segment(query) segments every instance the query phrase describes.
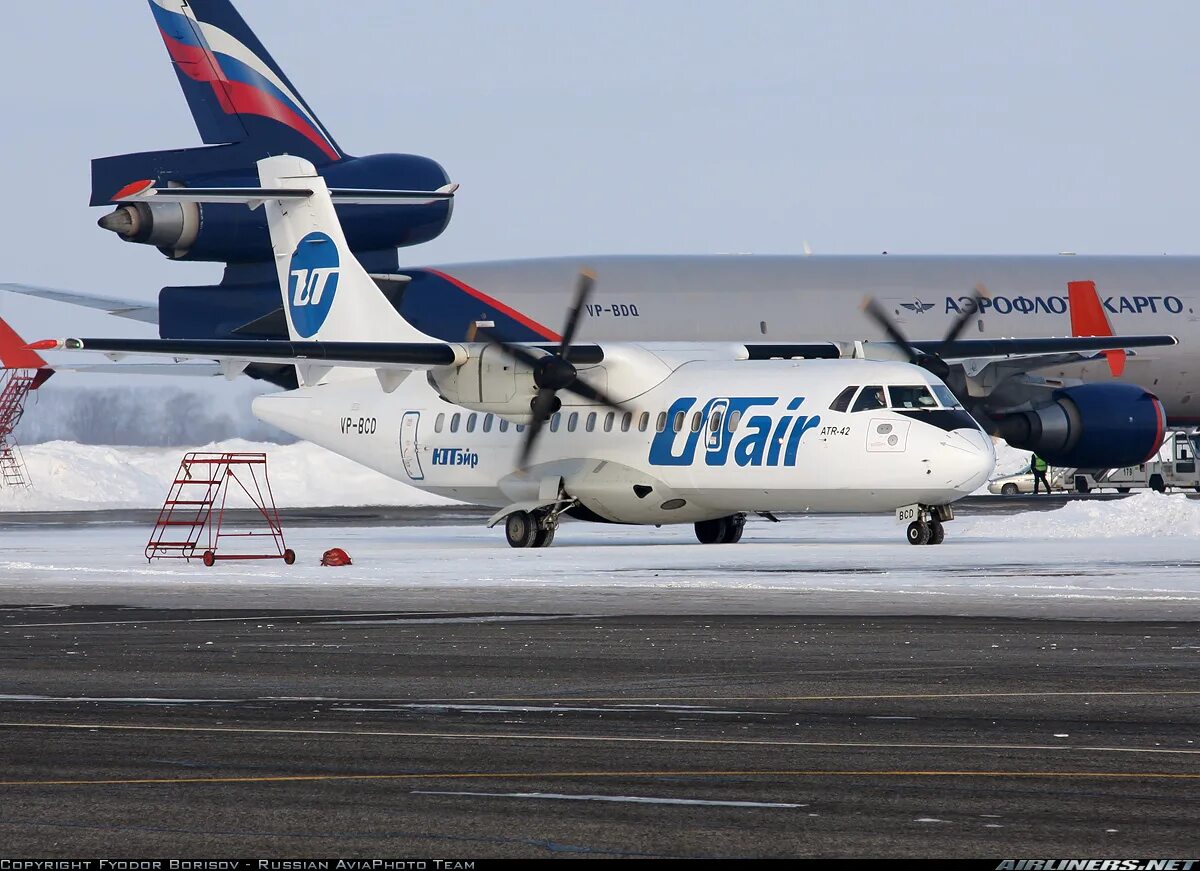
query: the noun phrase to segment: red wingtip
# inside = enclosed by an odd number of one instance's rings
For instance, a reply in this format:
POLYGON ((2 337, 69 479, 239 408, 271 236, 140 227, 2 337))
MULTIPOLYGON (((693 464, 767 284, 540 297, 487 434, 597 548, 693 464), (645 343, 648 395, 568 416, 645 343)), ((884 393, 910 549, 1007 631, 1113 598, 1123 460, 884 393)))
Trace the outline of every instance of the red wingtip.
POLYGON ((25 341, 0 317, 0 367, 8 369, 39 369, 48 367, 46 361, 25 343, 25 341))
MULTIPOLYGON (((1079 337, 1100 336, 1110 336, 1114 334, 1107 315, 1099 299, 1094 281, 1074 281, 1068 283, 1068 302, 1070 311, 1072 334, 1079 337)), ((1127 355, 1124 350, 1108 350, 1103 352, 1114 377, 1120 377, 1124 372, 1127 355)))
POLYGON ((25 350, 33 351, 44 350, 55 350, 58 346, 58 341, 54 339, 46 339, 30 343, 24 346, 25 350))

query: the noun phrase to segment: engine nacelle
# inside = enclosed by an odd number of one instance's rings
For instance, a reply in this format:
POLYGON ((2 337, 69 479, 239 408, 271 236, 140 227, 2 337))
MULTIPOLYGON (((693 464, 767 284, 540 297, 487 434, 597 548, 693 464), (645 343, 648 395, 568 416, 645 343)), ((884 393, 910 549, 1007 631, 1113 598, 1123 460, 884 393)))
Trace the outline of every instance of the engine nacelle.
POLYGON ((998 422, 999 434, 1013 447, 1033 451, 1053 466, 1095 469, 1135 465, 1146 461, 1158 451, 1164 438, 1166 423, 1165 410, 1156 396, 1135 385, 1106 383, 1081 385, 1055 391, 1052 403, 1032 411, 1008 415, 998 422))
POLYGON ((506 355, 500 347, 490 344, 468 359, 463 365, 448 369, 434 369, 429 374, 430 383, 446 400, 454 404, 478 411, 494 413, 516 423, 529 423, 532 419, 531 402, 538 390, 530 367, 506 355))
MULTIPOLYGON (((532 422, 532 402, 539 390, 530 366, 507 355, 498 345, 486 345, 472 351, 466 362, 456 367, 431 370, 428 376, 430 384, 449 402, 476 411, 495 414, 517 424, 532 422)), ((619 365, 619 361, 611 361, 606 358, 603 365, 587 365, 576 363, 579 380, 606 394, 615 386, 618 401, 641 392, 636 386, 644 380, 636 368, 619 365), (623 376, 613 379, 610 370, 615 364, 623 376)), ((560 408, 570 412, 575 407, 594 405, 593 401, 582 397, 567 388, 558 390, 556 396, 560 408)), ((548 352, 534 351, 540 355, 548 352)))
MULTIPOLYGON (((153 245, 173 259, 243 263, 272 262, 272 252, 264 209, 252 210, 241 204, 206 203, 202 204, 138 203, 121 205, 98 221, 100 227, 112 231, 125 241, 153 245)), ((231 145, 212 149, 192 149, 121 156, 93 161, 93 205, 102 205, 127 186, 144 181, 194 187, 253 187, 259 184, 252 158, 223 151, 231 145)), ((349 245, 356 253, 387 250, 423 243, 437 237, 449 223, 453 201, 442 200, 432 203, 382 206, 339 204, 336 209, 349 245)), ((331 188, 434 190, 450 181, 444 169, 432 159, 414 155, 381 154, 343 159, 317 168, 331 188)))

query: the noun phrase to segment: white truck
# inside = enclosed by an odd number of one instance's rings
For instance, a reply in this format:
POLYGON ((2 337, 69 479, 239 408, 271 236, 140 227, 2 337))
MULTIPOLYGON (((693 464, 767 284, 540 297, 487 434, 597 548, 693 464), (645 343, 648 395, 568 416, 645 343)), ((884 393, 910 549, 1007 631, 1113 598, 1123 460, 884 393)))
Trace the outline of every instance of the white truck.
POLYGON ((1197 470, 1196 456, 1200 451, 1200 432, 1184 431, 1168 432, 1157 455, 1146 463, 1103 471, 1087 472, 1079 469, 1074 476, 1076 491, 1085 493, 1092 489, 1103 488, 1114 488, 1123 493, 1136 489, 1152 489, 1161 493, 1171 488, 1191 489, 1200 492, 1200 474, 1197 470))

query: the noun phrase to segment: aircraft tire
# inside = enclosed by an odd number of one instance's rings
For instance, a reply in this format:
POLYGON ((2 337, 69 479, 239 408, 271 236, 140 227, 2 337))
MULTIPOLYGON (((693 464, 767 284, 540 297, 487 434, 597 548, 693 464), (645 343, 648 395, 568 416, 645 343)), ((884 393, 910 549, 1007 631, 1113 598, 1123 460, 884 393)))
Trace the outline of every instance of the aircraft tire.
POLYGON ((720 543, 731 544, 737 543, 741 539, 744 529, 746 516, 742 514, 736 514, 725 519, 725 526, 724 533, 719 540, 720 543))
POLYGON ((723 543, 728 525, 728 518, 723 517, 711 520, 696 522, 694 525, 696 537, 701 544, 708 544, 723 543))
POLYGON ((929 543, 932 533, 929 525, 922 521, 915 521, 910 523, 907 529, 907 539, 910 544, 915 545, 924 545, 929 543))
POLYGON ((934 545, 939 545, 944 541, 945 535, 945 529, 943 523, 935 518, 929 522, 930 537, 927 544, 934 545))
POLYGON ((507 541, 512 548, 525 548, 534 547, 538 532, 538 527, 532 515, 524 511, 517 511, 508 515, 505 521, 505 530, 507 541))
POLYGON ((556 527, 551 527, 547 528, 539 526, 532 546, 538 548, 550 547, 554 540, 556 531, 556 527))
POLYGON ((1165 482, 1161 475, 1155 474, 1149 478, 1149 487, 1156 492, 1161 493, 1167 492, 1165 482))

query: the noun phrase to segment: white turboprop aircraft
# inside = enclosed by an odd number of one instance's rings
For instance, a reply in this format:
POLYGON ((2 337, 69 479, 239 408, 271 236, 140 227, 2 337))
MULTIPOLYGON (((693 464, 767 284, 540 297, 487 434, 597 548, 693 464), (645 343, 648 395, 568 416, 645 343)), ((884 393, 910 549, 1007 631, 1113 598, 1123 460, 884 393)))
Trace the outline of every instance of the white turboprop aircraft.
MULTIPOLYGON (((844 351, 833 344, 783 345, 622 342, 580 346, 574 343, 593 278, 584 274, 559 345, 437 341, 413 328, 351 254, 337 219, 330 191, 310 163, 295 157, 271 157, 258 162, 261 189, 146 189, 131 198, 231 202, 266 207, 291 341, 79 339, 45 340, 30 348, 102 351, 117 360, 131 354, 215 360, 228 378, 255 362, 294 363, 301 388, 255 399, 252 410, 260 419, 427 492, 500 508, 489 525, 503 521, 512 547, 547 547, 563 514, 599 521, 638 524, 693 523, 701 543, 732 543, 740 539, 746 514, 802 511, 858 513, 896 510, 912 544, 941 543, 951 503, 980 487, 995 466, 992 442, 928 365, 837 358, 844 351)), ((1163 338, 1041 339, 1074 350, 1164 344, 1163 338)), ((370 201, 388 202, 388 192, 376 191, 370 201)), ((936 362, 953 356, 948 342, 936 362)))

